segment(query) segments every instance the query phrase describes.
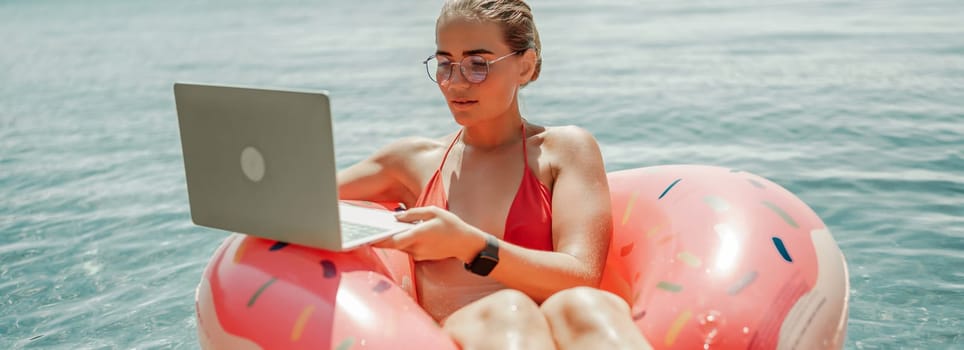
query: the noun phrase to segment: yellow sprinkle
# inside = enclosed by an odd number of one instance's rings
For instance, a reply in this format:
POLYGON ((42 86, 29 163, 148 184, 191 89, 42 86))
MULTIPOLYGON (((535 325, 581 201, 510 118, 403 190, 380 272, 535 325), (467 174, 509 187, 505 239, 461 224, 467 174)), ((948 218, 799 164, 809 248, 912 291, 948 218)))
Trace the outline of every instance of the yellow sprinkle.
POLYGON ((679 315, 673 323, 668 331, 664 340, 664 346, 672 346, 683 327, 691 316, 691 311, 687 310, 679 315))
POLYGON ((619 277, 616 281, 616 285, 614 286, 615 290, 613 292, 617 293, 617 295, 628 295, 632 294, 632 285, 627 280, 619 277))
POLYGON ((667 235, 657 241, 657 244, 661 245, 670 242, 673 238, 673 236, 671 235, 667 235))
POLYGON ((243 239, 238 247, 235 252, 233 259, 233 263, 237 264, 238 263, 239 263, 244 254, 248 244, 249 240, 247 239, 243 239))
POLYGON ((656 234, 660 232, 662 228, 660 225, 658 225, 649 229, 649 230, 647 233, 647 238, 651 238, 656 234))
POLYGON ((622 218, 621 225, 625 225, 629 218, 638 194, 638 191, 634 191, 631 196, 625 209, 624 214, 622 218))
POLYGON ((291 341, 295 341, 299 340, 305 325, 307 321, 315 309, 315 305, 309 305, 302 310, 299 316, 295 322, 291 334, 291 341))

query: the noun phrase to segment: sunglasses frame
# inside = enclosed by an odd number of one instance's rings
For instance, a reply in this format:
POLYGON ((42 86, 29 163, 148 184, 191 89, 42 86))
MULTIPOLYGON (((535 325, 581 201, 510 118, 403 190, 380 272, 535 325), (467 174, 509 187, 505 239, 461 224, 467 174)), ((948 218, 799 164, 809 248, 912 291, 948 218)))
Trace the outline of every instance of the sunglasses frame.
MULTIPOLYGON (((458 65, 459 67, 459 71, 463 78, 470 83, 477 84, 484 82, 488 75, 489 71, 489 66, 511 56, 520 54, 525 52, 526 50, 517 50, 492 60, 485 60, 485 58, 479 55, 470 55, 466 56, 461 60, 457 62, 453 61, 448 63, 448 69, 447 78, 438 81, 434 75, 433 77, 432 69, 429 65, 429 62, 434 59, 438 60, 438 55, 434 54, 428 57, 422 62, 431 81, 440 84, 451 79, 453 74, 454 68, 451 66, 458 65), (474 81, 470 78, 471 74, 467 74, 465 65, 462 64, 473 57, 479 57, 485 64, 485 75, 478 81, 474 81)), ((435 75, 439 75, 439 72, 442 70, 441 65, 435 65, 435 75)))

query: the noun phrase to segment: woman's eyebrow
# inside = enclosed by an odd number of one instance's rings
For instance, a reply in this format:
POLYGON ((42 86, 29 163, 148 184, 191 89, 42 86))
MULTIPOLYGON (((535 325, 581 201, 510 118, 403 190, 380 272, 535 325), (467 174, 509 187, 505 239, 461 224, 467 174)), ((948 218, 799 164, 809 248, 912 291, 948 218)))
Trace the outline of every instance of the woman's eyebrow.
MULTIPOLYGON (((478 49, 475 49, 471 50, 463 51, 463 56, 475 55, 482 54, 492 54, 494 53, 486 49, 480 49, 482 48, 478 49)), ((436 55, 448 56, 452 56, 452 54, 446 51, 441 50, 437 50, 436 55)))
POLYGON ((470 55, 487 54, 492 54, 494 53, 486 49, 472 49, 474 50, 463 51, 463 55, 466 56, 470 55))

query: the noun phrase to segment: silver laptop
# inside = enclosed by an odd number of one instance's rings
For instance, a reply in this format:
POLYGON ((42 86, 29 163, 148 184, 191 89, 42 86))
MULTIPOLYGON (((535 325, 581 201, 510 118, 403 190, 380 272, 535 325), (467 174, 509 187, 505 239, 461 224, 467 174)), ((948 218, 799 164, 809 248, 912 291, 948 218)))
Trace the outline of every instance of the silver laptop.
POLYGON ((335 251, 351 249, 409 229, 413 225, 398 222, 390 212, 345 204, 338 200, 332 126, 329 99, 326 92, 287 91, 221 86, 175 83, 174 89, 192 221, 198 225, 335 251))

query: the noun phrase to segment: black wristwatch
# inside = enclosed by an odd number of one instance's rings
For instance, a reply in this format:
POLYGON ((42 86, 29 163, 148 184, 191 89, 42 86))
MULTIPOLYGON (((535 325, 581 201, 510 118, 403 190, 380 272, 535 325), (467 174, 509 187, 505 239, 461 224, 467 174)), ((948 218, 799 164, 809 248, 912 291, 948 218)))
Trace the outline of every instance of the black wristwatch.
POLYGON ((498 251, 499 250, 498 241, 495 237, 488 235, 486 237, 486 246, 471 262, 464 265, 465 269, 478 275, 485 276, 489 275, 499 262, 498 251))

